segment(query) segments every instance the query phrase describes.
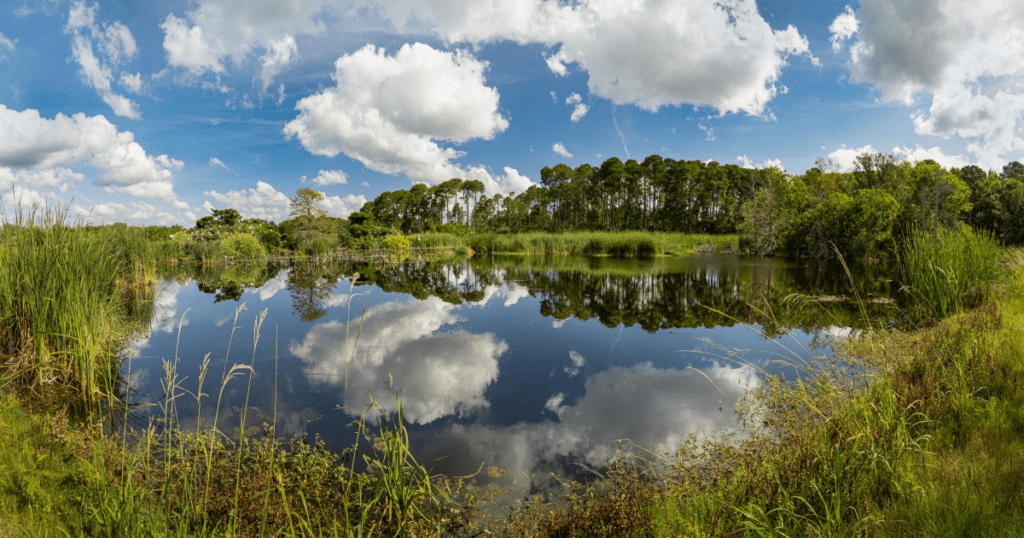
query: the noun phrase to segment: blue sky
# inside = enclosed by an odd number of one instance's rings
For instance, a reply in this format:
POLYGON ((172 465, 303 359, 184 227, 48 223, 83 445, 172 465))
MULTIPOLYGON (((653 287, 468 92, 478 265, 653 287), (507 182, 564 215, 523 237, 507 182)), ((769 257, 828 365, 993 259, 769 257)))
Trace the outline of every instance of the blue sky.
POLYGON ((856 154, 874 149, 911 161, 932 158, 947 166, 974 164, 994 170, 1024 154, 1024 4, 1015 0, 865 0, 861 2, 734 0, 488 0, 264 0, 132 1, 0 0, 0 197, 6 211, 42 198, 66 205, 85 221, 190 225, 213 208, 235 207, 246 216, 280 221, 287 218, 288 197, 304 185, 325 193, 330 214, 344 217, 381 192, 459 177, 484 181, 489 193, 525 190, 544 166, 598 164, 608 157, 698 159, 760 167, 775 165, 801 175, 821 157, 848 171, 856 154))

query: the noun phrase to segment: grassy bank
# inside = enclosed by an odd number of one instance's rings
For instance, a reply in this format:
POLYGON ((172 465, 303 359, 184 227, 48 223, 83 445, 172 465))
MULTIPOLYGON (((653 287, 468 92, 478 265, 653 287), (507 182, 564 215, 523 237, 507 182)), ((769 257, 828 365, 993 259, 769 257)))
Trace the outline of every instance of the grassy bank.
POLYGON ((655 232, 580 232, 552 233, 532 232, 519 234, 497 234, 487 233, 462 236, 453 234, 418 234, 408 236, 412 246, 418 248, 436 248, 454 250, 460 248, 469 248, 478 253, 527 254, 547 254, 585 256, 601 256, 646 258, 683 255, 703 250, 722 251, 738 244, 738 236, 655 232))

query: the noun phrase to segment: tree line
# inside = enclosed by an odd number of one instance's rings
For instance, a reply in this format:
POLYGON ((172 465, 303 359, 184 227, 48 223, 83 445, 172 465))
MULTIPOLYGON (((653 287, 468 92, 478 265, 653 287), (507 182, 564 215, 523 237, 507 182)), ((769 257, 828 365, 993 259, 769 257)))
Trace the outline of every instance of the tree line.
POLYGON ((599 230, 612 231, 655 231, 720 234, 741 233, 745 249, 762 256, 784 251, 790 255, 829 258, 837 253, 856 258, 887 257, 901 239, 916 229, 931 231, 969 226, 990 233, 1007 244, 1024 244, 1024 164, 1011 162, 999 173, 972 165, 947 170, 934 161, 900 162, 892 154, 870 153, 858 155, 853 172, 840 172, 829 160, 819 159, 815 167, 798 176, 774 168, 758 170, 713 162, 675 160, 652 155, 641 161, 610 158, 597 167, 585 163, 575 168, 562 164, 541 169, 541 183, 519 193, 485 195, 480 181, 453 179, 432 187, 419 184, 407 190, 384 192, 349 217, 349 232, 354 239, 397 233, 408 234, 442 231, 453 233, 599 230))
POLYGON ((541 185, 533 185, 523 192, 486 196, 481 181, 454 178, 433 187, 419 184, 407 190, 384 192, 349 217, 354 235, 393 233, 413 234, 433 231, 466 232, 494 232, 599 230, 608 231, 669 231, 693 233, 734 233, 739 220, 739 211, 751 174, 757 171, 715 162, 678 161, 653 155, 640 162, 630 159, 623 163, 618 157, 609 158, 598 167, 586 163, 574 168, 564 164, 541 169, 541 185))
POLYGON ((643 231, 724 234, 740 233, 742 249, 761 255, 777 253, 818 258, 834 257, 837 253, 857 259, 890 257, 903 237, 916 230, 971 228, 990 234, 1008 245, 1024 245, 1024 165, 1015 161, 1004 166, 1001 172, 985 171, 974 165, 948 169, 931 160, 901 163, 891 154, 870 153, 857 156, 853 172, 840 172, 830 161, 819 159, 815 167, 798 176, 773 168, 759 170, 713 162, 675 160, 652 155, 641 161, 611 157, 598 166, 583 164, 575 168, 562 164, 541 169, 540 183, 522 192, 488 196, 481 181, 454 178, 434 186, 418 184, 408 189, 384 192, 345 219, 326 216, 322 193, 301 187, 290 200, 289 218, 279 224, 258 219, 244 219, 236 209, 216 209, 198 220, 194 228, 154 228, 151 239, 174 239, 176 249, 198 260, 217 257, 255 257, 284 250, 308 254, 322 254, 338 247, 363 248, 379 245, 385 236, 446 232, 461 235, 475 233, 598 231, 643 231))

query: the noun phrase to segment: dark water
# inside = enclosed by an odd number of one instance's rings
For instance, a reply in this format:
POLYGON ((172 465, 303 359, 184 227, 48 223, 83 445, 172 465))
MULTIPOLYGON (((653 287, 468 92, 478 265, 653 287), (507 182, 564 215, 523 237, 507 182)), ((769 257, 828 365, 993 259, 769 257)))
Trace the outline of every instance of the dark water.
MULTIPOLYGON (((335 451, 351 446, 356 435, 350 424, 366 410, 372 398, 387 411, 395 412, 399 396, 418 460, 446 474, 469 475, 484 465, 507 469, 508 477, 495 480, 522 493, 539 486, 553 472, 566 476, 585 466, 597 467, 624 446, 671 452, 691 433, 730 433, 739 428, 733 406, 744 391, 762 382, 763 370, 776 371, 775 358, 809 358, 808 346, 815 335, 841 335, 864 324, 864 310, 841 298, 854 296, 841 268, 725 255, 697 255, 646 261, 555 257, 481 258, 451 264, 418 262, 386 266, 367 264, 310 264, 235 266, 194 273, 169 268, 158 288, 151 333, 136 345, 130 376, 143 400, 159 403, 164 394, 164 361, 176 357, 181 389, 197 393, 199 366, 209 353, 210 367, 203 391, 203 421, 211 423, 223 367, 256 360, 247 426, 275 422, 278 434, 319 436, 335 451), (267 310, 254 355, 254 322, 267 310), (232 325, 237 309, 244 304, 232 337, 232 325)), ((885 302, 890 286, 883 268, 858 268, 857 286, 875 323, 892 314, 885 302)), ((247 389, 247 376, 226 384, 218 427, 227 433, 237 428, 247 389)), ((176 412, 182 425, 196 424, 196 398, 186 395, 176 399, 176 412)))

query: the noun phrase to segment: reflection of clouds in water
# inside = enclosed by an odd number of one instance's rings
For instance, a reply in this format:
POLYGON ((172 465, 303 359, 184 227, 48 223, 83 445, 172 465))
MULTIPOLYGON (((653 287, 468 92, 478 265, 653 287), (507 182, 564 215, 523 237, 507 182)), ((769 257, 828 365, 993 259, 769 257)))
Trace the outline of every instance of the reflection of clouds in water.
POLYGON ((571 378, 578 374, 580 370, 585 364, 585 359, 578 352, 571 350, 569 354, 572 364, 564 368, 564 370, 571 378))
POLYGON ((476 424, 451 426, 442 433, 437 443, 427 449, 429 458, 448 456, 436 467, 441 472, 459 475, 474 472, 482 462, 507 468, 510 473, 503 486, 520 489, 513 494, 524 494, 530 490, 532 475, 534 484, 550 472, 564 472, 558 463, 562 457, 575 458, 595 467, 615 457, 619 439, 628 444, 670 453, 678 449, 686 436, 696 433, 730 433, 739 430, 733 406, 746 391, 760 384, 756 369, 748 366, 732 367, 716 365, 700 371, 654 368, 650 362, 627 368, 615 367, 587 378, 585 396, 571 405, 562 405, 566 398, 562 392, 554 395, 545 403, 545 409, 556 414, 559 420, 530 424, 522 423, 502 428, 476 424))
POLYGON ((553 328, 558 329, 562 327, 568 320, 568 318, 560 320, 556 319, 552 322, 552 324, 553 328))
MULTIPOLYGON (((149 329, 143 336, 131 339, 127 342, 127 356, 132 357, 139 356, 142 350, 148 347, 151 335, 158 332, 173 333, 179 327, 179 318, 177 314, 177 297, 184 285, 165 281, 157 284, 154 289, 153 308, 149 329)), ((189 325, 186 318, 181 325, 189 325)))
MULTIPOLYGON (((343 409, 353 416, 364 412, 369 392, 387 411, 395 411, 394 389, 389 388, 389 376, 393 377, 396 389, 400 391, 405 419, 410 422, 424 424, 450 414, 463 414, 489 405, 483 396, 486 387, 498 378, 498 357, 506 351, 508 345, 489 334, 472 334, 466 331, 438 332, 441 327, 461 321, 452 311, 454 307, 435 297, 422 301, 391 302, 371 307, 364 318, 357 348, 349 368, 349 384, 343 395, 343 409)), ((288 349, 307 364, 303 369, 312 384, 325 383, 339 386, 344 383, 346 351, 344 323, 334 321, 315 325, 301 343, 293 343, 288 349)), ((353 320, 349 331, 350 347, 355 339, 358 320, 353 320)))
POLYGON ((261 301, 266 301, 270 299, 280 291, 287 287, 289 270, 283 270, 273 278, 267 281, 260 287, 253 291, 259 296, 261 301))
POLYGON ((483 298, 479 301, 469 303, 475 306, 485 306, 494 298, 505 298, 503 306, 508 307, 515 305, 521 299, 529 296, 529 291, 527 287, 512 282, 499 285, 494 285, 486 286, 483 291, 483 298))
POLYGON ((529 296, 529 291, 527 287, 513 283, 507 283, 505 286, 508 290, 505 296, 506 298, 503 306, 507 307, 514 305, 521 299, 529 296))

